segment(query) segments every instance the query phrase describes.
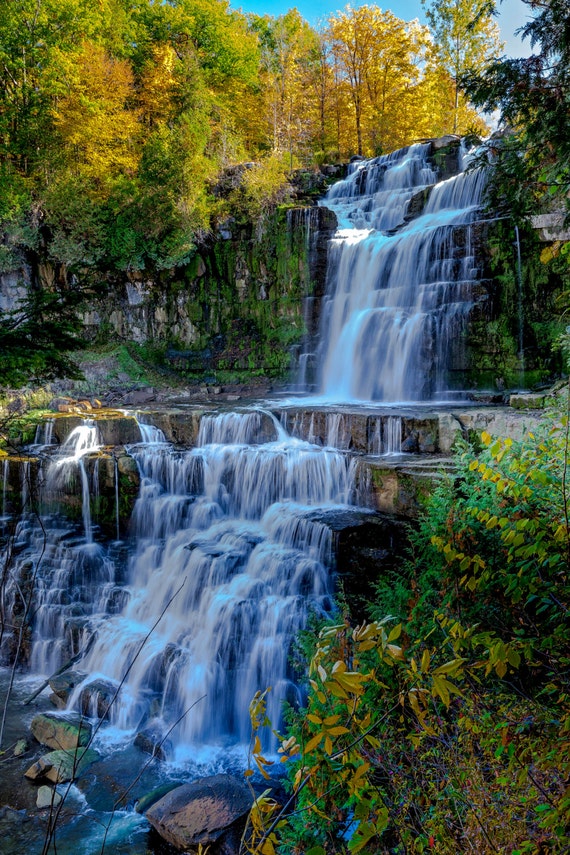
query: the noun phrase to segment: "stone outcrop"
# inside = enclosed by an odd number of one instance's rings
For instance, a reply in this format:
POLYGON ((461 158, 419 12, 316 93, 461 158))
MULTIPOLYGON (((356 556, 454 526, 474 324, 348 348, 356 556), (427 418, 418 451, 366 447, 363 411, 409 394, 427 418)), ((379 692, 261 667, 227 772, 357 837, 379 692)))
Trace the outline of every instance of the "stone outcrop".
POLYGON ((37 808, 41 810, 48 808, 53 808, 58 806, 61 802, 63 798, 54 788, 46 785, 43 785, 38 788, 36 803, 37 808))
POLYGON ((103 719, 108 717, 110 707, 117 695, 118 685, 110 681, 101 679, 96 679, 86 684, 81 690, 79 698, 79 707, 83 715, 103 719))
POLYGON ((237 779, 229 775, 215 775, 189 784, 185 784, 171 791, 148 809, 145 814, 150 823, 164 839, 182 851, 201 845, 210 848, 210 853, 236 853, 239 841, 253 798, 248 788, 237 779))
POLYGON ((49 681, 49 685, 52 691, 50 699, 54 705, 60 709, 65 709, 66 706, 73 689, 83 681, 87 675, 77 671, 69 670, 61 674, 51 677, 49 681))
POLYGON ((151 721, 135 735, 134 745, 144 752, 161 760, 165 760, 169 752, 172 748, 172 744, 166 735, 163 727, 160 722, 155 721, 151 721))

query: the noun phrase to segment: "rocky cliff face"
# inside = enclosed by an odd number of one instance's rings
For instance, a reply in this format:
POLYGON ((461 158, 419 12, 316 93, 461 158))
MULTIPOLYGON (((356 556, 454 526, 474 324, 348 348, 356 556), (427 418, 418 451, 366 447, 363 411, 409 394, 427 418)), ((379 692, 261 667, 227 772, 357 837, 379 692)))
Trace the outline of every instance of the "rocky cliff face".
MULTIPOLYGON (((264 215, 256 224, 229 218, 200 246, 187 266, 152 274, 139 270, 100 277, 82 316, 87 338, 95 343, 130 341, 157 349, 184 378, 220 383, 234 378, 281 377, 298 364, 300 355, 314 353, 325 286, 328 242, 337 227, 334 213, 314 204, 314 198, 334 176, 302 172, 292 202, 264 215)), ((473 314, 467 342, 457 341, 457 369, 465 388, 506 388, 553 379, 560 367, 551 350, 551 342, 559 333, 555 297, 570 284, 568 275, 555 261, 546 267, 540 260, 540 249, 530 232, 520 235, 522 257, 521 270, 517 271, 517 253, 510 221, 481 227, 478 240, 489 249, 480 288, 486 291, 473 314)), ((0 275, 0 311, 11 311, 34 285, 49 287, 55 281, 83 285, 78 276, 70 276, 61 265, 36 257, 0 275)), ((459 141, 452 137, 433 142, 433 161, 443 179, 459 169, 459 141)), ((423 210, 429 190, 413 198, 408 215, 411 219, 423 210)), ((310 386, 315 370, 307 356, 305 380, 310 386)), ((96 274, 87 272, 91 285, 96 274)))

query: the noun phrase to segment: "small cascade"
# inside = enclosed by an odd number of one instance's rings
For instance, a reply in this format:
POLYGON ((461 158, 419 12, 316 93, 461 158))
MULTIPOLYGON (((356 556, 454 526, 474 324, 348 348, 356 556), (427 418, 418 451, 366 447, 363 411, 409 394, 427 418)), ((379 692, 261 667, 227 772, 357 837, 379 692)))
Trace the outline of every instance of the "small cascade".
POLYGON ((389 455, 394 454, 400 454, 402 446, 402 419, 398 416, 388 416, 383 422, 383 434, 382 453, 389 455))
POLYGON ((319 356, 321 393, 330 401, 395 402, 431 400, 448 389, 450 364, 459 348, 466 321, 475 301, 480 274, 473 250, 472 225, 479 211, 485 180, 483 171, 465 172, 440 183, 429 161, 430 144, 418 144, 386 156, 353 164, 347 179, 332 186, 323 203, 336 214, 340 227, 330 244, 326 295, 322 313, 319 356))
POLYGON ((90 494, 90 480, 85 465, 85 457, 98 451, 100 447, 100 443, 96 423, 86 419, 85 423, 76 427, 62 445, 57 456, 48 470, 46 478, 46 489, 48 493, 52 493, 68 485, 78 472, 81 484, 82 514, 85 538, 87 544, 91 544, 93 540, 90 494))
POLYGON ((38 424, 37 426, 33 445, 47 448, 51 446, 55 443, 54 432, 55 418, 52 417, 38 424))
POLYGON ((348 419, 341 413, 336 412, 326 413, 326 423, 325 444, 328 446, 341 449, 348 449, 351 437, 349 427, 347 423, 348 419))
POLYGON ((229 444, 236 445, 251 444, 258 438, 262 422, 262 413, 257 412, 233 412, 201 417, 197 445, 202 446, 214 444, 219 445, 229 444))
POLYGON ((141 436, 141 441, 146 444, 152 444, 163 443, 166 441, 165 436, 162 430, 154 425, 143 422, 139 415, 137 421, 141 436))

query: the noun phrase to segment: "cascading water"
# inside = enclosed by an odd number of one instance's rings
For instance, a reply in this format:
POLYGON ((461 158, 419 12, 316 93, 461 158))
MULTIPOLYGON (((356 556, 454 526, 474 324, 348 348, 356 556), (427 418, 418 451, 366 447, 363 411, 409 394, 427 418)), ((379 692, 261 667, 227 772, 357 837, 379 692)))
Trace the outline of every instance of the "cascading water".
POLYGON ((61 448, 60 452, 48 471, 47 478, 47 486, 48 492, 54 493, 78 472, 81 480, 82 514, 86 542, 89 544, 93 542, 92 524, 90 502, 90 487, 89 480, 84 463, 84 458, 98 450, 100 445, 96 423, 88 421, 73 430, 61 448))
MULTIPOLYGON (((174 738, 179 745, 215 742, 224 737, 245 741, 249 736, 248 705, 255 691, 272 685, 269 715, 278 722, 283 699, 294 701, 297 696, 288 661, 291 642, 306 622, 310 610, 330 610, 332 593, 330 537, 323 526, 302 518, 309 508, 350 502, 353 491, 351 464, 339 453, 275 435, 274 441, 262 442, 269 428, 261 413, 231 414, 202 418, 198 448, 179 452, 167 444, 132 448, 142 475, 141 491, 131 520, 136 544, 129 571, 129 602, 121 614, 98 625, 98 640, 80 666, 94 679, 104 677, 118 684, 129 667, 129 676, 109 715, 121 728, 135 727, 154 710, 168 725, 180 719, 174 738)), ((86 688, 79 686, 76 697, 86 688)))
MULTIPOLYGON (((28 521, 20 565, 44 550, 35 597, 36 616, 30 660, 33 670, 49 675, 71 655, 87 649, 76 668, 89 675, 76 689, 69 705, 93 712, 87 704, 93 684, 123 685, 108 714, 118 728, 130 731, 151 720, 166 728, 179 721, 170 737, 178 756, 186 756, 191 746, 249 739, 248 705, 255 691, 271 686, 268 714, 278 724, 284 699, 297 703, 300 699, 289 660, 292 642, 312 612, 325 613, 332 608, 333 567, 331 531, 314 516, 354 501, 354 462, 338 451, 291 438, 271 414, 257 411, 202 417, 197 448, 182 451, 171 446, 156 429, 141 427, 146 441, 129 449, 140 470, 141 484, 128 531, 131 554, 125 572, 112 561, 112 542, 108 549, 94 542, 83 499, 84 538, 52 521, 47 547, 41 543, 41 532, 28 521)), ((50 496, 72 477, 89 480, 88 454, 99 449, 93 425, 78 427, 48 466, 44 484, 50 496)))
POLYGON ((430 144, 417 144, 389 155, 353 164, 347 179, 332 186, 322 204, 334 211, 340 227, 330 243, 326 293, 320 331, 320 391, 329 402, 380 402, 393 403, 432 400, 447 389, 450 354, 462 332, 474 300, 474 290, 479 274, 472 250, 471 225, 477 215, 485 182, 484 171, 464 172, 439 184, 429 159, 430 144), (422 210, 412 218, 412 210, 422 210))

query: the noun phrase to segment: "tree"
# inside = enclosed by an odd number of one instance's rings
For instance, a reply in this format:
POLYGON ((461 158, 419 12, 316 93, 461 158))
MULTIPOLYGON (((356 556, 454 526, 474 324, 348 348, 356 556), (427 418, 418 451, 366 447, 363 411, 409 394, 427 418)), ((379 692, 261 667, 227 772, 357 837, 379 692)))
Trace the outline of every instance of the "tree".
POLYGON ((104 185, 119 174, 133 174, 136 169, 139 155, 138 137, 140 125, 137 113, 132 107, 134 100, 134 81, 130 64, 124 60, 115 59, 107 53, 103 46, 85 41, 79 52, 73 56, 65 79, 60 85, 65 88, 52 109, 53 122, 61 140, 59 150, 65 152, 68 168, 91 178, 94 185, 104 185))
POLYGON ((458 128, 460 93, 460 81, 464 75, 479 71, 503 50, 503 45, 500 40, 498 27, 493 18, 494 5, 485 0, 431 0, 428 5, 427 0, 422 0, 441 62, 453 78, 455 95, 453 133, 457 132, 458 128))
POLYGON ((61 377, 82 378, 81 372, 68 354, 79 349, 83 344, 80 334, 80 325, 74 311, 80 298, 77 292, 35 291, 12 312, 0 313, 0 350, 2 357, 0 364, 0 388, 18 388, 25 385, 61 377))
MULTIPOLYGON (((425 109, 426 75, 432 65, 433 46, 428 29, 416 21, 406 22, 387 12, 382 12, 377 6, 362 6, 356 9, 347 6, 344 11, 330 18, 327 33, 334 59, 337 94, 337 112, 340 137, 352 139, 350 144, 343 141, 346 153, 355 147, 359 154, 375 155, 409 144, 416 139, 432 135, 439 123, 440 111, 425 109), (351 119, 346 115, 349 105, 355 133, 348 135, 346 126, 351 119)), ((447 77, 447 90, 451 91, 450 81, 447 77)))
POLYGON ((316 136, 316 101, 311 96, 309 78, 318 48, 318 36, 294 8, 278 18, 250 16, 250 27, 259 39, 261 64, 260 73, 265 96, 265 111, 271 137, 270 144, 274 153, 288 152, 291 169, 293 164, 293 158, 307 150, 309 141, 316 136))
POLYGON ((492 141, 493 202, 505 205, 515 218, 536 212, 537 202, 548 208, 567 208, 570 183, 570 4, 567 0, 523 0, 535 15, 520 31, 524 39, 528 39, 534 51, 530 57, 497 60, 481 70, 468 73, 464 80, 466 90, 474 103, 486 110, 499 110, 501 126, 509 131, 501 141, 492 141))

